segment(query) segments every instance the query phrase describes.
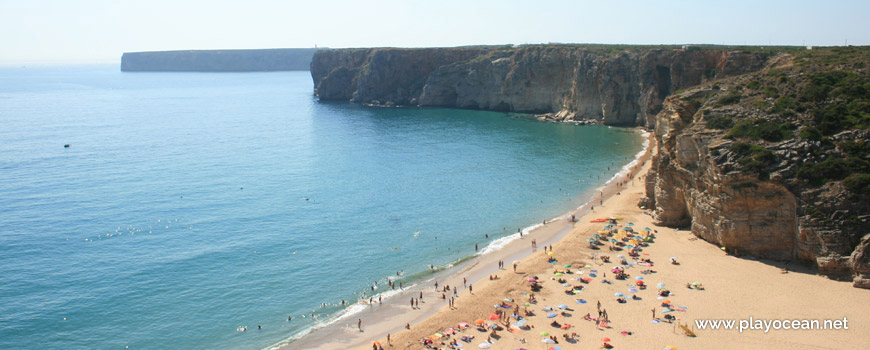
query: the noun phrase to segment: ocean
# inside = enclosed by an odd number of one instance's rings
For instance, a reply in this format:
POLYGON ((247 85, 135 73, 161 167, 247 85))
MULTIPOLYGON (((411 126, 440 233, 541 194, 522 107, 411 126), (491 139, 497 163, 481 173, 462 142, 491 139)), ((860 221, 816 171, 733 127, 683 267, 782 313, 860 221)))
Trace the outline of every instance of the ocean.
POLYGON ((444 267, 482 251, 498 249, 491 242, 578 207, 642 149, 642 139, 636 130, 541 122, 529 116, 495 112, 425 108, 381 108, 316 100, 309 72, 247 73, 121 73, 117 65, 79 65, 71 66, 0 67, 0 321, 0 349, 265 349, 326 322, 360 299, 372 295, 371 287, 402 271, 401 283, 408 287, 428 275, 429 265, 444 267))

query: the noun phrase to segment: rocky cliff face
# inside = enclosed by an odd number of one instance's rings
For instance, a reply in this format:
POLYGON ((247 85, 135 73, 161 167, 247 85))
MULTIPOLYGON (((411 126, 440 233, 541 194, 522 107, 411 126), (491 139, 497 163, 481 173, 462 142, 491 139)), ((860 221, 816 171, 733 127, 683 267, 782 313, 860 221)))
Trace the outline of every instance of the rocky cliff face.
POLYGON ((536 113, 553 113, 555 118, 571 120, 591 119, 610 125, 641 125, 652 127, 664 98, 677 90, 700 84, 710 80, 737 75, 761 69, 770 57, 770 53, 715 50, 649 49, 618 49, 613 47, 525 46, 521 47, 487 47, 412 49, 396 49, 392 48, 325 50, 316 53, 310 66, 316 93, 321 99, 351 100, 356 102, 389 105, 419 105, 536 113))
POLYGON ((870 49, 849 53, 806 53, 796 56, 782 55, 761 71, 700 86, 666 99, 661 112, 656 116, 658 153, 653 160, 654 168, 647 178, 647 197, 641 203, 655 208, 655 218, 659 224, 689 228, 701 238, 725 247, 732 253, 782 260, 799 260, 818 267, 820 273, 839 279, 852 278, 856 287, 870 288, 870 174, 870 133, 867 129, 870 124, 870 77, 865 66, 870 49), (827 64, 833 57, 842 63, 827 64))
POLYGON ((856 286, 870 289, 870 155, 870 48, 833 48, 809 51, 783 47, 776 52, 662 48, 626 49, 610 47, 530 46, 522 47, 480 47, 437 49, 354 49, 319 51, 310 65, 316 93, 321 99, 349 100, 378 105, 420 105, 550 114, 551 118, 563 120, 591 119, 609 125, 637 125, 654 128, 657 141, 654 165, 647 177, 647 196, 640 203, 655 209, 655 219, 661 225, 690 228, 699 237, 727 248, 732 253, 808 263, 832 278, 851 278, 856 286))

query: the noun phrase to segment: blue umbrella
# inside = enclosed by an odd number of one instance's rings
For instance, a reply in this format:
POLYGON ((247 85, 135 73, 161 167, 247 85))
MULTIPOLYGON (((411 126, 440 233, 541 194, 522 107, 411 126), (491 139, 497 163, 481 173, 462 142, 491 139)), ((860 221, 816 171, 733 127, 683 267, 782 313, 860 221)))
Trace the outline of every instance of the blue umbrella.
POLYGON ((635 224, 631 222, 624 224, 627 226, 634 226, 635 224))
POLYGON ((614 294, 615 296, 619 297, 623 297, 624 295, 622 293, 618 292, 614 294))
POLYGON ((588 238, 587 241, 590 242, 595 242, 596 240, 592 238, 588 238))
POLYGON ((568 306, 563 304, 561 304, 557 306, 561 309, 565 309, 569 307, 568 306))
POLYGON ((546 316, 549 318, 553 318, 557 316, 557 313, 551 313, 546 316))
POLYGON ((645 279, 641 276, 638 276, 634 278, 637 280, 641 280, 645 279))
POLYGON ((634 293, 638 292, 638 289, 634 288, 631 288, 630 287, 629 292, 634 293))
POLYGON ((651 231, 651 229, 647 227, 646 226, 643 230, 643 231, 647 231, 647 232, 651 231))
POLYGON ((588 302, 582 299, 578 299, 577 298, 576 303, 580 304, 584 304, 588 302))

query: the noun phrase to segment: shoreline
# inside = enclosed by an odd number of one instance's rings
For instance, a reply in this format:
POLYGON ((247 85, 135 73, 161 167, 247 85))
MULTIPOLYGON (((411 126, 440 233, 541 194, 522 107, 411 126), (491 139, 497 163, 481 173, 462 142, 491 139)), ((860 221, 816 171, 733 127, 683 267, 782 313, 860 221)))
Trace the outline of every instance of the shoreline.
MULTIPOLYGON (((595 201, 603 202, 618 194, 622 189, 616 184, 622 179, 627 179, 629 175, 636 175, 651 158, 654 136, 651 132, 640 128, 635 128, 643 139, 643 149, 601 186, 596 187, 588 194, 580 194, 590 197, 583 205, 550 219, 545 219, 546 224, 536 224, 523 229, 523 235, 516 233, 492 241, 477 254, 459 263, 425 277, 417 283, 402 290, 391 290, 384 292, 390 294, 382 304, 369 305, 357 304, 344 310, 332 318, 327 325, 312 329, 296 337, 282 341, 266 348, 278 350, 311 349, 342 349, 355 348, 370 349, 369 345, 374 341, 385 338, 387 334, 395 334, 404 330, 406 324, 414 325, 426 321, 448 305, 448 301, 439 298, 442 292, 436 292, 433 284, 455 286, 461 297, 468 288, 463 286, 463 280, 473 287, 474 283, 487 282, 486 275, 499 274, 498 261, 503 261, 506 270, 514 263, 529 259, 536 251, 531 250, 531 241, 535 240, 539 247, 551 245, 561 240, 573 230, 575 224, 568 221, 573 214, 578 220, 594 212, 595 201), (421 292, 424 296, 418 309, 411 311, 410 298, 419 297, 421 292), (357 330, 357 320, 362 320, 362 332, 357 330), (506 243, 496 243, 503 239, 506 243)), ((448 300, 452 293, 447 293, 448 300)))
MULTIPOLYGON (((433 339, 435 348, 447 349, 449 338, 470 350, 484 344, 492 349, 543 348, 558 346, 565 348, 599 348, 607 344, 619 349, 660 349, 668 347, 683 349, 852 349, 865 347, 870 340, 870 305, 860 302, 870 296, 870 291, 852 287, 850 282, 830 280, 799 264, 785 264, 750 256, 732 256, 688 231, 653 225, 653 218, 636 205, 645 192, 645 177, 652 165, 644 161, 637 176, 617 195, 608 196, 601 211, 580 217, 574 229, 551 247, 552 257, 542 250, 524 257, 515 273, 509 265, 495 281, 484 280, 475 286, 474 293, 462 292, 453 307, 442 306, 438 312, 407 330, 392 334, 389 344, 385 335, 375 340, 388 349, 423 349, 420 339, 433 339), (601 224, 589 222, 596 217, 617 217, 619 224, 634 223, 635 231, 647 227, 655 231, 655 238, 644 246, 633 264, 622 264, 619 259, 626 251, 608 251, 605 244, 593 249, 586 240, 601 229, 601 224), (715 320, 748 321, 837 321, 848 324, 849 328, 819 329, 731 329, 701 329, 698 322, 715 320), (525 315, 526 327, 506 326, 498 331, 487 332, 458 326, 461 322, 497 323, 488 317, 495 313, 525 315), (611 265, 621 265, 629 275, 625 280, 608 280, 611 265), (527 279, 535 275, 542 287, 531 301, 527 279), (608 325, 599 327, 596 303, 607 313, 608 325), (635 288, 638 276, 650 287, 643 289, 635 288), (550 335, 559 345, 540 344, 550 335), (654 264, 642 267, 638 259, 650 259, 654 264), (605 255, 617 258, 607 263, 598 258, 605 255), (458 330, 455 337, 447 335, 448 328, 458 330), (473 335, 473 340, 466 342, 456 338, 473 335), (616 293, 624 293, 626 300, 618 301, 616 293), (506 301, 511 312, 498 307, 506 301), (666 298, 659 293, 665 288, 670 292, 666 298), (679 264, 668 264, 671 258, 679 259, 679 264), (701 283, 704 288, 693 288, 694 282, 701 283), (559 260, 551 264, 550 257, 559 260), (550 322, 560 322, 561 327, 550 322)), ((354 349, 372 349, 372 343, 355 345, 354 349)), ((652 144, 647 157, 658 149, 652 144)), ((516 321, 517 317, 510 316, 504 322, 516 321)))

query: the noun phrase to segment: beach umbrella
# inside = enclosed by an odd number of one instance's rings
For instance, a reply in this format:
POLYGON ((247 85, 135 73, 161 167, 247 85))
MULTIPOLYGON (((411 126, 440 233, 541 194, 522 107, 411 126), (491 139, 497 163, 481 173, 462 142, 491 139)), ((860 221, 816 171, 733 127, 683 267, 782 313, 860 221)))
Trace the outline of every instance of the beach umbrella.
POLYGON ((641 280, 637 280, 636 283, 639 286, 643 285, 645 283, 641 280))
POLYGON ((584 304, 588 302, 583 299, 578 299, 577 298, 576 303, 580 304, 584 304))
POLYGON ((641 280, 645 279, 641 276, 638 276, 634 278, 637 280, 641 280))
POLYGON ((592 238, 588 238, 587 241, 591 243, 595 242, 596 240, 592 238))
POLYGON ((631 249, 629 248, 633 248, 636 246, 628 244, 623 247, 627 248, 631 249))
POLYGON ((660 282, 657 284, 657 288, 662 289, 666 287, 666 284, 662 282, 660 282))
POLYGON ((522 327, 526 325, 527 321, 526 319, 522 319, 513 324, 518 327, 522 327))
POLYGON ((609 239, 610 242, 616 243, 619 241, 616 239, 610 238, 612 239, 609 239))
POLYGON ((474 321, 474 324, 479 325, 481 325, 485 323, 486 322, 482 319, 477 319, 479 320, 474 321))
POLYGON ((548 254, 546 255, 554 255, 555 253, 551 251, 546 253, 548 254))
POLYGON ((611 341, 611 339, 607 337, 605 337, 600 339, 602 340, 600 341, 607 342, 611 341))
POLYGON ((650 232, 651 230, 650 228, 646 227, 642 229, 644 230, 642 231, 645 231, 650 232))
POLYGON ((439 333, 435 333, 432 335, 436 338, 440 338, 443 337, 443 334, 439 333))
POLYGON ((693 281, 692 286, 696 286, 700 284, 699 282, 694 282, 693 281))
POLYGON ((571 268, 571 265, 565 265, 562 267, 567 268, 571 268))
POLYGON ((553 318, 557 316, 559 314, 555 313, 551 313, 547 315, 547 318, 553 318))
POLYGON ((597 238, 601 238, 601 235, 599 234, 593 234, 592 237, 597 238))
POLYGON ((493 324, 491 325, 490 325, 486 328, 491 329, 497 329, 499 326, 497 324, 493 324))
POLYGON ((677 348, 673 346, 667 345, 669 346, 667 346, 663 349, 668 350, 676 350, 677 348))
POLYGON ((501 317, 497 314, 492 314, 488 316, 488 319, 492 320, 496 320, 500 318, 501 317))
POLYGON ((555 344, 555 341, 549 338, 544 338, 543 340, 542 338, 542 343, 553 344, 555 344))
POLYGON ((461 327, 468 327, 469 325, 469 323, 465 322, 460 322, 458 325, 461 327))
POLYGON ((479 344, 478 347, 482 349, 488 349, 492 346, 488 343, 484 342, 479 344))
POLYGON ((548 306, 546 307, 545 307, 541 310, 546 311, 552 311, 553 309, 553 308, 548 306))
POLYGON ((557 306, 561 309, 567 309, 568 307, 567 305, 561 304, 557 306))
POLYGON ((562 275, 564 274, 560 272, 558 273, 553 274, 558 277, 564 276, 562 275))
POLYGON ((527 302, 525 303, 524 304, 525 307, 529 307, 530 305, 531 304, 527 302))
POLYGON ((527 281, 529 282, 533 282, 538 281, 534 278, 528 278, 527 281))
POLYGON ((666 299, 661 302, 664 304, 671 304, 671 300, 667 299, 666 299))
POLYGON ((540 335, 543 336, 549 336, 550 334, 550 333, 546 331, 544 331, 540 332, 540 335))
POLYGON ((618 258, 624 258, 624 256, 620 254, 620 255, 615 256, 618 258))
POLYGON ((670 260, 674 261, 678 259, 676 257, 672 257, 671 256, 670 260))
POLYGON ((614 295, 618 297, 623 297, 624 295, 622 293, 618 292, 617 291, 614 295))
POLYGON ((634 293, 638 292, 638 289, 634 288, 629 288, 629 290, 628 288, 629 292, 634 293))
POLYGON ((636 225, 632 222, 629 222, 624 225, 628 226, 632 226, 636 225))

